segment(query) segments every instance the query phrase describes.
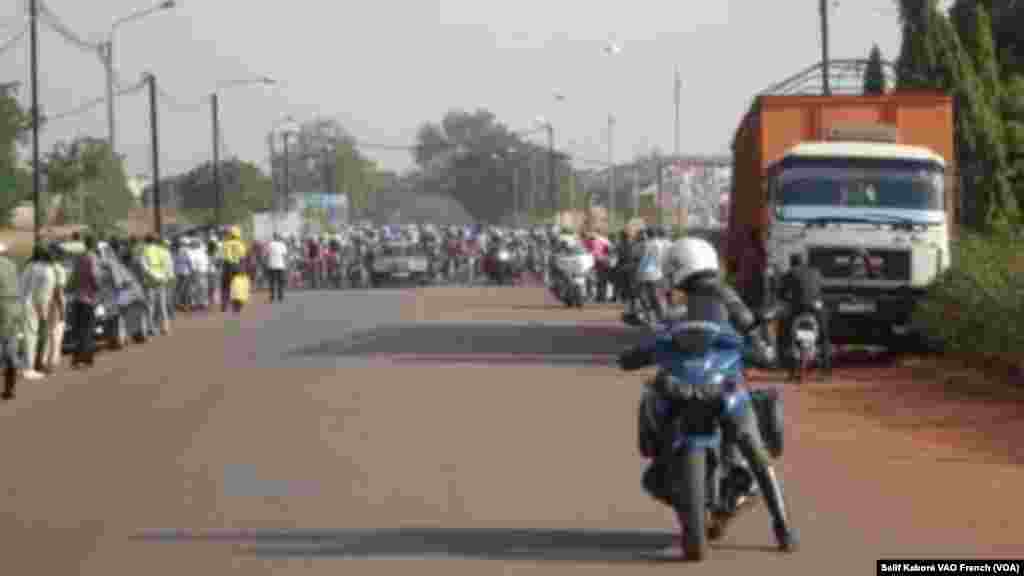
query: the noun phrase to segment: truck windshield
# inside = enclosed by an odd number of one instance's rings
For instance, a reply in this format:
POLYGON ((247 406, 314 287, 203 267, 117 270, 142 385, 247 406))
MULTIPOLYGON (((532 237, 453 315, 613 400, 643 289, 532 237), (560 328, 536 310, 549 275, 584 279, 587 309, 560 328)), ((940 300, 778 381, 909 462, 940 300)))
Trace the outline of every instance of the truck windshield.
POLYGON ((778 171, 775 201, 779 207, 796 207, 801 206, 925 210, 943 210, 943 169, 930 163, 896 161, 820 160, 796 162, 791 160, 778 171))

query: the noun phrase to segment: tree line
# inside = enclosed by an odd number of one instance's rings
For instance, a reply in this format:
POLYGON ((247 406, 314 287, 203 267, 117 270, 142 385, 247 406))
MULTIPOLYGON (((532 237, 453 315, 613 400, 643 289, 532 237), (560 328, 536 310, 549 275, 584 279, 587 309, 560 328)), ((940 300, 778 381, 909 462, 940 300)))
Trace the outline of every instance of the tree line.
POLYGON ((980 231, 1020 224, 1024 206, 1024 34, 1024 0, 956 0, 946 12, 937 0, 899 0, 903 42, 897 64, 898 89, 940 89, 955 97, 957 163, 963 180, 964 224, 980 231))

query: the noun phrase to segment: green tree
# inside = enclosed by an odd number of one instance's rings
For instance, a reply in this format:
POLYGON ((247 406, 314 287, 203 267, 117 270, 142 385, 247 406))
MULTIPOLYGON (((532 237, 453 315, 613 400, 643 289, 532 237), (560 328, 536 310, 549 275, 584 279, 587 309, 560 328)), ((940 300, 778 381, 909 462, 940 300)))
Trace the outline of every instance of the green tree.
POLYGON ((512 132, 489 111, 479 110, 472 112, 452 110, 438 123, 426 123, 419 129, 413 157, 418 166, 421 177, 418 188, 419 192, 448 194, 459 202, 475 219, 496 223, 506 219, 514 212, 515 201, 510 191, 513 170, 521 175, 520 186, 533 186, 527 174, 535 174, 540 186, 536 197, 535 216, 546 217, 551 215, 553 205, 562 205, 563 187, 557 175, 566 173, 568 163, 564 157, 555 157, 555 198, 551 198, 549 154, 548 149, 525 140, 522 135, 512 132))
MULTIPOLYGON (((219 171, 223 196, 222 217, 224 224, 244 224, 253 213, 271 210, 274 199, 274 188, 271 179, 255 164, 235 158, 231 158, 221 162, 219 171)), ((199 223, 214 223, 216 216, 217 195, 214 183, 212 162, 206 162, 194 168, 176 180, 173 185, 177 191, 179 205, 190 220, 199 223)))
POLYGON ((886 93, 887 89, 887 84, 884 71, 882 54, 880 49, 877 44, 872 47, 863 80, 864 84, 863 93, 869 95, 881 95, 886 93))
POLYGON ((81 137, 68 142, 58 142, 47 156, 45 169, 48 179, 48 193, 60 196, 61 202, 57 221, 62 224, 71 223, 82 224, 94 230, 105 231, 116 227, 117 221, 127 216, 134 202, 129 189, 122 159, 114 156, 106 140, 90 137, 81 137))
POLYGON ((24 184, 27 175, 30 189, 31 173, 18 165, 17 151, 19 144, 23 143, 31 122, 30 116, 21 107, 16 97, 16 85, 0 85, 0 226, 9 226, 12 220, 14 208, 28 196, 24 184))
POLYGON ((1014 221, 1017 217, 1017 202, 1011 190, 1004 126, 999 104, 997 82, 993 84, 989 54, 994 54, 989 26, 982 6, 972 8, 971 16, 957 19, 970 24, 970 51, 965 47, 953 22, 940 11, 933 0, 901 0, 900 6, 903 29, 903 41, 898 69, 900 88, 930 88, 950 92, 956 99, 956 117, 957 169, 963 173, 964 188, 959 192, 968 202, 963 217, 965 225, 984 230, 1001 221, 1014 221))

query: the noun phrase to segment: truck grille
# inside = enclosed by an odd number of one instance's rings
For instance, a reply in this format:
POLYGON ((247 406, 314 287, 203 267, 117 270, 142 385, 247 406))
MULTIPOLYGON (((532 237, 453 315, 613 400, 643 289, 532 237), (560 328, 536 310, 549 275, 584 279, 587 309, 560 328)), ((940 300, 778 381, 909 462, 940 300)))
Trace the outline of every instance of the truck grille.
POLYGON ((909 281, 911 276, 911 255, 909 250, 875 249, 866 250, 873 263, 873 270, 867 267, 862 256, 858 256, 858 250, 851 248, 814 247, 809 249, 808 257, 809 265, 820 270, 825 279, 847 279, 860 277, 860 271, 867 272, 862 276, 869 279, 897 281, 909 281))

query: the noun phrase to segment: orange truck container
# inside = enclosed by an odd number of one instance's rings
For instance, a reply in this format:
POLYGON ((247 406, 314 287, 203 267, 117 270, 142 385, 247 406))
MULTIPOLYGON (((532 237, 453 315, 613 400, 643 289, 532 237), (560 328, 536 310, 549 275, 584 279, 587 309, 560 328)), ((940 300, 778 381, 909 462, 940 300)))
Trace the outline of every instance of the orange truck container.
POLYGON ((734 165, 733 186, 725 251, 729 272, 737 273, 737 265, 754 232, 766 230, 770 215, 764 183, 767 168, 795 145, 805 142, 830 140, 829 134, 833 129, 843 126, 883 126, 895 133, 895 143, 928 148, 946 160, 947 179, 945 203, 951 232, 958 220, 959 200, 957 196, 954 138, 953 98, 945 94, 928 91, 899 91, 880 96, 846 95, 821 96, 809 95, 762 95, 756 99, 738 127, 733 142, 734 165))

